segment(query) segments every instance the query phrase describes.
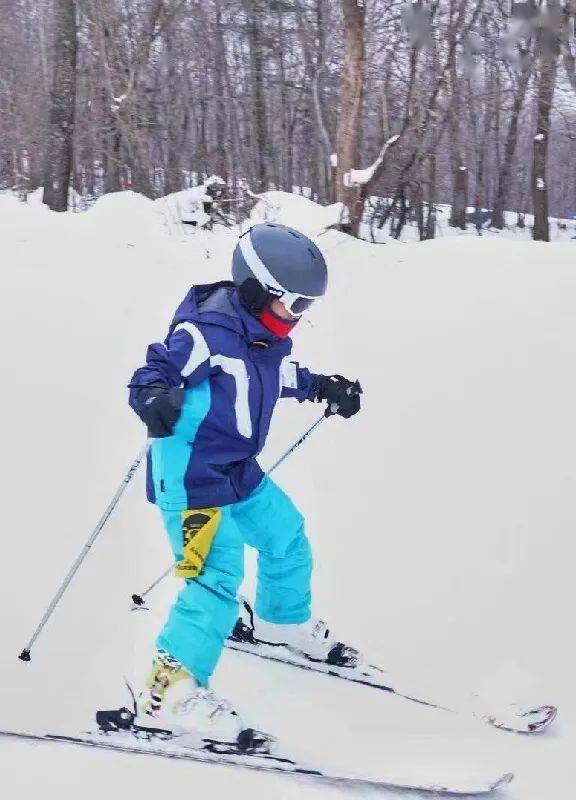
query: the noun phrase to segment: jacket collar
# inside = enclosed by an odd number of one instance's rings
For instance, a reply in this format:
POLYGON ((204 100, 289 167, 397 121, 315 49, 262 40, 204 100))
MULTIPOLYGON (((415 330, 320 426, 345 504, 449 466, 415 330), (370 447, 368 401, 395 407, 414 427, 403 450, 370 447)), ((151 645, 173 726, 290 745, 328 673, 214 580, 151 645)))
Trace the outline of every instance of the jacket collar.
POLYGON ((265 342, 269 345, 286 341, 289 339, 281 339, 268 329, 243 306, 236 291, 230 298, 231 303, 238 314, 243 326, 246 337, 251 344, 257 341, 265 342))
POLYGON ((177 310, 170 328, 170 334, 179 322, 191 320, 201 320, 206 323, 228 328, 243 336, 251 346, 255 342, 264 342, 268 346, 280 346, 289 354, 293 341, 288 337, 281 339, 269 330, 242 305, 235 287, 231 281, 223 281, 215 284, 197 285, 192 287, 177 310), (206 307, 205 300, 219 290, 226 290, 223 303, 217 303, 215 308, 206 307))

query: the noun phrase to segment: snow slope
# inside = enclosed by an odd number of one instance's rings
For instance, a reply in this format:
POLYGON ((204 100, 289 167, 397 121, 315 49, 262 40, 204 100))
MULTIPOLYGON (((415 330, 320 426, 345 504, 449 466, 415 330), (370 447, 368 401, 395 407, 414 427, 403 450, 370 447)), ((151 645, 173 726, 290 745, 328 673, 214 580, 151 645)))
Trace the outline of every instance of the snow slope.
MULTIPOLYGON (((316 558, 315 587, 316 612, 328 618, 341 637, 366 650, 375 662, 439 697, 459 697, 476 687, 489 696, 559 703, 562 714, 554 729, 540 737, 513 736, 360 687, 226 652, 213 684, 255 724, 273 730, 294 752, 310 760, 323 757, 339 763, 409 765, 417 774, 462 770, 487 762, 517 772, 517 779, 502 795, 511 800, 566 800, 573 795, 570 757, 576 744, 573 636, 576 424, 576 270, 573 247, 456 236, 423 244, 374 246, 329 230, 316 238, 331 263, 330 293, 297 329, 295 355, 315 370, 361 378, 365 391, 363 412, 352 420, 330 419, 279 469, 276 478, 305 512, 316 558)), ((5 691, 0 726, 87 729, 94 709, 126 703, 123 675, 137 682, 148 669, 151 644, 178 584, 170 578, 152 595, 150 613, 130 613, 130 593, 145 588, 170 562, 157 511, 143 500, 143 474, 137 477, 41 639, 28 666, 16 660, 43 609, 142 444, 144 430, 126 406, 125 382, 144 356, 147 342, 162 338, 174 308, 191 283, 226 278, 234 234, 229 231, 183 236, 157 203, 126 193, 104 197, 87 213, 58 215, 0 197, 0 286, 3 386, 1 401, 3 528, 0 568, 0 673, 5 691)), ((398 796, 369 789, 347 790, 308 779, 267 776, 230 769, 0 740, 0 793, 10 799, 99 797, 127 792, 140 800, 184 792, 214 797, 363 798, 398 796)), ((262 465, 268 464, 318 415, 318 407, 285 402, 279 409, 262 465)), ((320 234, 326 212, 302 198, 276 198, 283 222, 320 234)), ((255 564, 249 556, 245 590, 251 592, 255 564)))

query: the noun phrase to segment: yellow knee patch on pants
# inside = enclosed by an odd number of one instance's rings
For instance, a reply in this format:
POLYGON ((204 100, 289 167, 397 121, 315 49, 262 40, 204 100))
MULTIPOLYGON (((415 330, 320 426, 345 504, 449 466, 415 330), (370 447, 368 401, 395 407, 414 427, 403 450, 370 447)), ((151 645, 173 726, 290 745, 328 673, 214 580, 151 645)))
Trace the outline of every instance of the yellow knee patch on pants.
POLYGON ((211 548, 213 540, 221 520, 221 510, 217 508, 206 508, 202 509, 189 509, 181 512, 183 543, 182 551, 183 557, 181 561, 177 562, 175 569, 176 576, 185 579, 194 579, 201 573, 211 548))

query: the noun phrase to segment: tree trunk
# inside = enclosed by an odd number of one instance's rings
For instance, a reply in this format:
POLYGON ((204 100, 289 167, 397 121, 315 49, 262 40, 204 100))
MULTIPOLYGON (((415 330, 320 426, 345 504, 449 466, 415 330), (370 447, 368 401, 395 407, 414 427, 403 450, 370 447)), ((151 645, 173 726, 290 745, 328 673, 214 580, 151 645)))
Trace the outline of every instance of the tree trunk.
POLYGON ((182 178, 181 161, 182 145, 184 129, 179 110, 177 110, 178 86, 177 54, 175 50, 172 31, 168 30, 164 36, 164 48, 166 84, 165 90, 166 94, 164 117, 165 141, 165 161, 163 194, 171 194, 182 189, 182 178))
POLYGON ((228 166, 226 152, 227 117, 225 103, 225 88, 226 56, 221 9, 218 5, 216 10, 215 31, 214 75, 215 93, 216 161, 216 173, 226 181, 228 180, 228 166))
POLYGON ((324 84, 323 75, 318 71, 324 67, 325 60, 326 38, 327 33, 324 15, 323 0, 316 0, 316 14, 318 45, 317 70, 313 80, 313 98, 315 115, 319 141, 318 154, 324 157, 322 164, 322 187, 320 193, 320 202, 331 203, 335 202, 334 186, 335 168, 332 162, 332 155, 333 149, 326 126, 325 114, 326 104, 324 96, 324 84))
POLYGON ((421 241, 426 239, 426 234, 424 216, 424 195, 421 175, 418 174, 413 188, 412 197, 412 203, 415 214, 418 230, 419 238, 421 241))
POLYGON ((399 239, 404 226, 405 226, 407 219, 406 187, 403 183, 399 189, 399 206, 398 215, 395 224, 392 225, 391 233, 395 239, 399 239))
POLYGON ((541 56, 538 83, 537 110, 537 130, 534 140, 532 180, 532 189, 534 216, 533 239, 541 241, 550 241, 548 213, 547 160, 549 138, 551 123, 551 110, 555 85, 558 59, 556 54, 547 57, 541 56))
POLYGON ((451 212, 451 216, 449 222, 450 225, 465 230, 466 228, 466 212, 468 200, 468 169, 461 161, 461 155, 455 159, 456 163, 453 173, 453 196, 451 212))
POLYGON ((266 109, 264 95, 264 47, 258 18, 259 10, 257 0, 245 0, 244 5, 247 15, 247 27, 250 55, 253 104, 253 116, 255 153, 253 153, 255 166, 255 187, 257 191, 266 191, 267 185, 266 150, 267 146, 266 123, 266 109))
POLYGON ((122 184, 121 143, 121 135, 115 125, 115 121, 112 115, 106 115, 110 122, 110 131, 105 134, 104 154, 103 158, 104 174, 104 193, 118 192, 122 190, 122 184))
POLYGON ((357 235, 362 216, 362 207, 360 187, 349 186, 346 177, 350 170, 359 168, 360 130, 363 90, 363 78, 365 54, 364 43, 365 8, 354 0, 342 0, 345 35, 345 48, 341 87, 341 97, 337 129, 336 201, 343 203, 348 210, 350 219, 350 231, 357 235))
POLYGON ((461 88, 457 73, 456 63, 455 59, 452 64, 451 73, 452 104, 450 118, 452 182, 453 188, 453 193, 451 211, 449 222, 451 226, 466 230, 466 212, 468 200, 468 169, 465 163, 465 159, 460 122, 461 108, 461 88))
POLYGON ((75 0, 55 0, 53 13, 54 49, 53 81, 51 90, 47 150, 46 154, 43 201, 53 211, 66 211, 68 206, 68 191, 73 161, 73 144, 76 92, 76 65, 77 47, 76 14, 75 0))
POLYGON ((513 162, 517 144, 519 120, 531 75, 532 63, 525 60, 515 94, 505 144, 503 160, 498 173, 498 181, 491 221, 491 226, 501 230, 504 226, 504 211, 509 196, 510 180, 513 162))
POLYGON ((280 7, 277 14, 276 57, 278 74, 280 82, 279 91, 280 108, 278 112, 279 146, 272 148, 272 153, 276 155, 275 163, 273 167, 276 177, 276 188, 290 192, 292 187, 288 180, 287 171, 288 133, 290 123, 289 116, 290 104, 286 78, 286 58, 284 28, 283 12, 280 7))
POLYGON ((427 240, 435 238, 436 228, 436 185, 437 181, 436 170, 436 153, 432 152, 429 156, 428 192, 428 210, 426 219, 425 236, 427 240))
POLYGON ((334 151, 326 121, 326 107, 325 88, 323 79, 325 68, 325 42, 327 33, 325 19, 325 10, 324 6, 327 0, 315 0, 315 23, 314 36, 316 44, 316 52, 315 57, 309 43, 310 30, 306 18, 305 8, 299 3, 297 4, 298 12, 296 20, 299 38, 303 53, 307 76, 310 82, 311 101, 317 142, 316 154, 311 157, 319 159, 317 168, 319 185, 318 190, 319 203, 335 203, 334 183, 335 179, 335 168, 332 163, 332 155, 334 151))
MULTIPOLYGON (((483 222, 482 213, 483 203, 486 199, 485 177, 486 167, 486 144, 489 138, 491 124, 492 110, 487 106, 485 110, 481 136, 479 141, 476 137, 476 147, 477 155, 476 164, 475 187, 474 203, 475 211, 475 226, 478 234, 481 235, 483 222)), ((472 91, 470 94, 470 102, 473 116, 475 116, 476 109, 473 108, 472 91)), ((476 133, 476 127, 475 122, 471 119, 471 123, 476 133)))

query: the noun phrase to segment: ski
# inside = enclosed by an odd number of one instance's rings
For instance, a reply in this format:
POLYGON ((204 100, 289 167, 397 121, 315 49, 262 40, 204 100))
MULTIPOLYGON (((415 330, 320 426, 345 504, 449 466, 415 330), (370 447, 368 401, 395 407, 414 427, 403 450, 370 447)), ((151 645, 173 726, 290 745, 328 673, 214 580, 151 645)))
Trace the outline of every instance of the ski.
POLYGON ((476 709, 472 707, 452 708, 443 704, 402 691, 395 682, 383 669, 363 662, 357 650, 342 643, 336 643, 325 661, 316 660, 304 654, 298 653, 286 646, 258 640, 254 635, 253 614, 250 604, 246 600, 242 600, 242 611, 233 631, 226 643, 227 648, 251 654, 265 659, 282 663, 344 679, 396 695, 412 702, 452 713, 463 713, 474 716, 492 727, 513 732, 530 734, 543 731, 553 722, 557 714, 557 708, 552 705, 543 705, 533 708, 527 708, 514 705, 494 712, 476 709))
POLYGON ((0 737, 49 743, 98 748, 117 752, 137 754, 207 763, 244 767, 255 770, 299 775, 321 780, 337 781, 346 785, 369 785, 383 788, 420 790, 438 794, 481 795, 490 793, 510 782, 514 776, 510 773, 497 776, 479 775, 463 780, 434 783, 412 781, 408 778, 388 775, 383 770, 380 776, 363 777, 343 770, 310 766, 280 754, 268 753, 258 753, 240 749, 236 743, 230 744, 206 741, 204 746, 195 748, 185 747, 177 744, 177 738, 168 732, 155 732, 137 727, 131 730, 108 732, 90 732, 79 735, 68 735, 6 730, 0 730, 0 737))

